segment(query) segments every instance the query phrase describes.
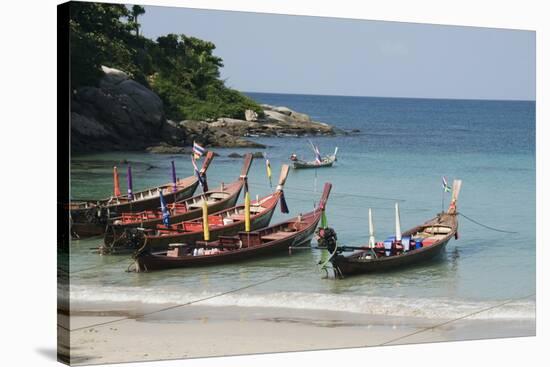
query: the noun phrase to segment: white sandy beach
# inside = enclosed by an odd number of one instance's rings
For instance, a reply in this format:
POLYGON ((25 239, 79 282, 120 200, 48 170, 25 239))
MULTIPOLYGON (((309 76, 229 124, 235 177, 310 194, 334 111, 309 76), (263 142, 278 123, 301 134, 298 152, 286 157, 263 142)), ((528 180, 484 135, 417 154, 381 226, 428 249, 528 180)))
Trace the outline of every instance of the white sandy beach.
POLYGON ((384 317, 345 312, 258 307, 226 307, 189 305, 140 317, 136 316, 163 308, 158 306, 140 306, 132 305, 125 310, 119 306, 79 305, 70 318, 72 363, 79 365, 121 362, 204 357, 276 352, 283 352, 430 342, 465 340, 486 338, 531 336, 535 334, 535 320, 461 320, 430 329, 430 327, 447 321, 409 318, 384 317), (116 321, 105 325, 92 326, 109 321, 116 321))

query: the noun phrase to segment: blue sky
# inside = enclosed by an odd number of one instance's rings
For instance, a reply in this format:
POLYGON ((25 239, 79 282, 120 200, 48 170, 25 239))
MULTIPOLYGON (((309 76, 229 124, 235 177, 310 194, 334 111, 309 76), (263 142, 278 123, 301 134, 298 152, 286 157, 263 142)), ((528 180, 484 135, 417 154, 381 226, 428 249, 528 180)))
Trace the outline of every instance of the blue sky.
POLYGON ((204 10, 150 6, 145 6, 146 14, 141 17, 142 33, 151 39, 169 33, 184 34, 208 40, 216 44, 215 54, 224 59, 222 75, 228 86, 242 91, 283 93, 434 98, 535 100, 535 32, 525 31, 343 19, 204 10))

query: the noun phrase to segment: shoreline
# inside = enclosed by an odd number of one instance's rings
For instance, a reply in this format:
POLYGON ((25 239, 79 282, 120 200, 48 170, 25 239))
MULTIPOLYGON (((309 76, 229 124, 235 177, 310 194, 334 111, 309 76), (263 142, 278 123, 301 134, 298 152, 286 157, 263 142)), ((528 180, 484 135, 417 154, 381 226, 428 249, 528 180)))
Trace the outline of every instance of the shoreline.
POLYGON ((152 360, 206 357, 346 348, 484 339, 490 338, 534 336, 536 332, 535 319, 519 320, 438 320, 408 317, 377 316, 340 311, 330 311, 268 307, 211 306, 199 305, 182 305, 159 311, 159 305, 143 304, 109 304, 97 302, 71 305, 70 327, 71 361, 77 365, 125 362, 136 360, 152 360))

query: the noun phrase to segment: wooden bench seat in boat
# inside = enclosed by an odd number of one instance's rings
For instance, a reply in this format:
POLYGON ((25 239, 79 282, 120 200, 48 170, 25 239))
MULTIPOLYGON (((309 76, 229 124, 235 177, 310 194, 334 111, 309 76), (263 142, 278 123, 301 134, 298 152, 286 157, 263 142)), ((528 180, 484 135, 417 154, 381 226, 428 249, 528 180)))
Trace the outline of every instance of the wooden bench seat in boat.
POLYGON ((209 198, 221 200, 227 198, 229 195, 225 193, 221 193, 222 192, 218 193, 212 193, 209 198))
MULTIPOLYGON (((203 205, 204 200, 201 200, 199 201, 189 205, 188 207, 190 210, 195 209, 201 209, 203 205)), ((208 200, 206 201, 207 205, 211 205, 217 202, 217 200, 208 200)))
POLYGON ((432 226, 424 228, 423 232, 432 235, 437 235, 441 234, 445 235, 451 232, 452 231, 450 227, 440 226, 435 226, 431 227, 432 226))
POLYGON ((184 243, 172 243, 168 245, 169 247, 168 251, 166 252, 166 256, 171 257, 181 257, 189 254, 190 250, 188 244, 184 243))
POLYGON ((168 246, 171 248, 181 247, 185 247, 189 245, 185 243, 170 243, 168 246))
POLYGON ((237 221, 244 221, 245 219, 245 218, 244 214, 233 214, 229 216, 229 218, 234 220, 237 221))
POLYGON ((237 238, 232 237, 228 236, 222 236, 220 237, 224 237, 227 239, 231 239, 231 241, 223 240, 219 239, 218 237, 218 241, 212 242, 200 241, 196 241, 196 247, 212 248, 216 248, 237 249, 241 246, 239 242, 241 241, 237 238))
POLYGON ((242 231, 238 233, 239 238, 242 243, 243 247, 247 247, 254 246, 262 244, 260 233, 256 232, 244 232, 242 231))
POLYGON ((240 241, 241 240, 237 237, 233 236, 227 236, 221 235, 219 236, 218 237, 218 241, 220 244, 221 245, 238 245, 240 241))
POLYGON ((268 234, 261 236, 262 240, 266 241, 272 241, 279 240, 285 238, 294 234, 294 232, 277 232, 269 234, 268 234))

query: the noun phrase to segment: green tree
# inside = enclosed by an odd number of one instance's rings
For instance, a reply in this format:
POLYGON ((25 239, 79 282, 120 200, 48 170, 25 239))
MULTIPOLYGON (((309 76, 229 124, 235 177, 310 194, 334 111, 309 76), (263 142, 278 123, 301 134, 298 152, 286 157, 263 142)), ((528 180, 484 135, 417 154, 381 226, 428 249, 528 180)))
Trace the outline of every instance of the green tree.
POLYGON ((222 59, 214 54, 215 45, 211 42, 184 35, 169 34, 158 38, 155 42, 140 35, 138 18, 145 13, 145 9, 137 4, 130 8, 124 5, 93 3, 71 3, 70 29, 71 33, 71 80, 73 88, 85 85, 96 85, 102 75, 101 64, 126 71, 137 81, 153 89, 164 102, 167 117, 173 119, 199 119, 225 117, 244 118, 244 110, 251 109, 262 115, 262 109, 252 100, 239 92, 226 87, 220 76, 220 68, 224 66, 222 59))
POLYGON ((141 15, 145 14, 145 10, 142 6, 138 5, 133 5, 131 9, 131 21, 132 21, 135 28, 135 33, 138 38, 139 36, 139 31, 140 25, 138 21, 138 17, 141 15))
POLYGON ((136 72, 132 58, 135 53, 134 49, 127 47, 127 40, 131 37, 129 24, 120 20, 128 18, 128 10, 124 5, 77 2, 71 3, 70 12, 70 33, 71 81, 74 88, 83 85, 95 85, 102 74, 100 67, 102 64, 123 69, 130 73, 136 72))

